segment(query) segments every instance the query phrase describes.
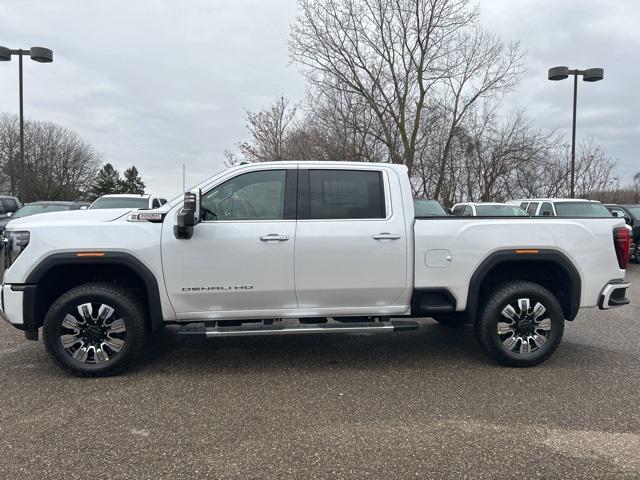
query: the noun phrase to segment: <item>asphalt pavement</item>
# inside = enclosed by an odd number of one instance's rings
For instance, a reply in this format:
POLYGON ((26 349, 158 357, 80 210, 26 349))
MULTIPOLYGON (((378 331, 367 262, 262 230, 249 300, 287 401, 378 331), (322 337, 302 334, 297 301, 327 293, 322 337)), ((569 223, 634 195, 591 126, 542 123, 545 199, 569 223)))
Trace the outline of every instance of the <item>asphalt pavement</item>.
POLYGON ((241 479, 372 478, 381 479, 640 478, 640 265, 631 265, 628 275, 633 283, 630 306, 607 312, 588 310, 566 326, 564 341, 554 356, 541 366, 527 369, 508 369, 490 363, 476 344, 470 327, 451 330, 426 319, 419 331, 390 334, 371 334, 205 339, 178 335, 172 327, 157 335, 138 368, 118 377, 85 380, 66 375, 49 362, 41 342, 30 342, 7 324, 0 324, 0 479, 96 478, 123 479, 200 478, 241 479))

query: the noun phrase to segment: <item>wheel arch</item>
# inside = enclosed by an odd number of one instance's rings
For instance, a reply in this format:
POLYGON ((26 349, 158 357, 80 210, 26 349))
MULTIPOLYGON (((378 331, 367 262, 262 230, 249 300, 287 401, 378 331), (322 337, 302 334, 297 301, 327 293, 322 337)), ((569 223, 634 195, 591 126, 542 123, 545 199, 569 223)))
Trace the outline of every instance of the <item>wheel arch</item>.
POLYGON ((158 281, 149 268, 131 254, 120 252, 100 251, 101 256, 79 256, 74 252, 52 254, 40 262, 28 275, 24 287, 23 313, 25 330, 37 330, 41 325, 48 308, 59 295, 80 284, 98 280, 117 281, 137 291, 141 294, 151 330, 155 331, 161 329, 164 324, 158 281))
POLYGON ((492 286, 504 281, 513 280, 528 280, 542 285, 549 289, 558 299, 562 307, 566 320, 574 320, 580 307, 581 293, 581 277, 573 262, 562 252, 551 249, 542 249, 520 250, 509 249, 492 252, 476 269, 470 279, 466 309, 471 321, 475 321, 482 299, 483 293, 492 286))

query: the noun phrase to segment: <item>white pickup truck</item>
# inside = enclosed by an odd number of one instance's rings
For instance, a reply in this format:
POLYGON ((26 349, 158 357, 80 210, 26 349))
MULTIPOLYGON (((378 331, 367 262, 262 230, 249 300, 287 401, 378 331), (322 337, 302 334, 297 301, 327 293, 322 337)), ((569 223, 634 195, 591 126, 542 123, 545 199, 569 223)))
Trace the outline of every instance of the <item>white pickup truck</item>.
POLYGON ((92 210, 54 213, 11 221, 5 248, 6 271, 2 288, 2 316, 31 339, 37 339, 40 326, 48 353, 59 366, 79 375, 102 375, 116 372, 132 363, 149 333, 169 324, 202 323, 201 333, 210 336, 379 331, 419 328, 416 318, 431 317, 448 327, 471 323, 480 344, 495 361, 508 366, 530 366, 549 358, 561 340, 565 320, 573 320, 581 307, 598 307, 604 310, 628 303, 625 270, 628 260, 629 228, 618 218, 438 217, 415 218, 409 177, 403 165, 329 162, 281 162, 244 165, 224 171, 156 210, 92 210))

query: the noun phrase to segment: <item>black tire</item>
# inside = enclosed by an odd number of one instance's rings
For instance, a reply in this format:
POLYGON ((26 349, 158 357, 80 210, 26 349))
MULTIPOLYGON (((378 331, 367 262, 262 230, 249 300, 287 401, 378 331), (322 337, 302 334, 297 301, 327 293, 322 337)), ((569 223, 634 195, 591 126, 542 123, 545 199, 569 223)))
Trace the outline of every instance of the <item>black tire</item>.
POLYGON ((528 367, 541 363, 554 353, 562 338, 564 329, 564 316, 563 311, 556 297, 548 290, 540 285, 525 281, 513 281, 496 286, 486 299, 474 324, 476 338, 490 358, 502 365, 514 367, 528 367), (544 308, 544 312, 539 314, 539 304, 544 308))
POLYGON ((441 325, 448 328, 457 328, 463 326, 467 323, 467 319, 464 315, 456 314, 448 314, 444 315, 439 315, 431 317, 441 325))
POLYGON ((144 310, 140 302, 131 291, 117 284, 108 282, 94 282, 78 286, 61 295, 48 310, 43 323, 43 339, 47 352, 57 365, 70 373, 80 376, 104 376, 116 374, 131 366, 142 349, 148 335, 148 330, 144 310), (92 309, 86 307, 83 311, 80 306, 90 304, 92 309), (105 306, 105 319, 100 314, 105 306), (100 305, 97 313, 93 313, 96 305, 100 305), (67 342, 67 346, 63 345, 63 340, 67 342))

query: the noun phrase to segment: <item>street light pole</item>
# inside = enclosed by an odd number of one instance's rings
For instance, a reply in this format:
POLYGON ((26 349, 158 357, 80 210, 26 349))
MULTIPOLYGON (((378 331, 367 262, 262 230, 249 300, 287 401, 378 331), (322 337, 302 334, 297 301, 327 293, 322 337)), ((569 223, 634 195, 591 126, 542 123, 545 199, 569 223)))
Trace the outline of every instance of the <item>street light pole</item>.
POLYGON ((573 92, 573 107, 572 130, 571 159, 571 175, 570 194, 571 198, 575 198, 575 158, 576 136, 577 99, 578 76, 583 76, 583 81, 592 82, 598 81, 604 79, 604 69, 600 68, 592 68, 584 70, 576 69, 570 69, 565 66, 556 67, 550 68, 548 72, 548 79, 555 81, 567 79, 569 75, 573 75, 574 79, 573 92))
POLYGON ((570 197, 575 199, 575 156, 576 134, 577 99, 578 73, 574 73, 573 106, 572 131, 571 163, 571 176, 570 197))
POLYGON ((20 172, 19 195, 20 199, 24 202, 24 191, 23 187, 24 177, 24 119, 23 96, 23 49, 18 49, 19 67, 19 115, 20 159, 20 172))
POLYGON ((42 47, 33 47, 30 49, 11 49, 0 46, 0 61, 10 61, 13 55, 18 56, 19 70, 19 118, 20 140, 20 174, 19 193, 20 199, 24 201, 24 118, 23 95, 23 55, 29 55, 31 59, 40 63, 51 63, 53 60, 53 53, 50 49, 42 47))

